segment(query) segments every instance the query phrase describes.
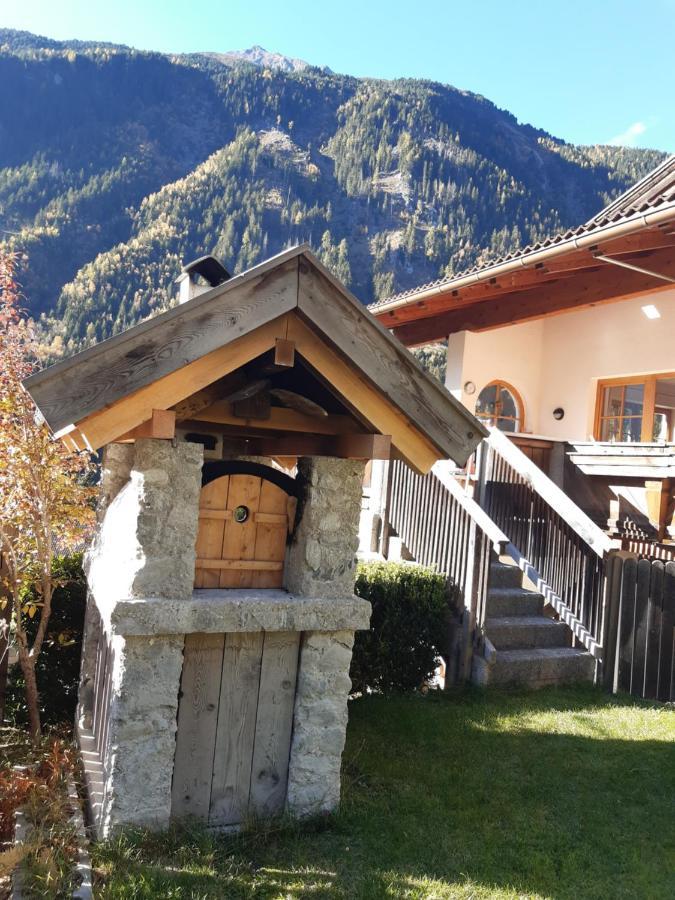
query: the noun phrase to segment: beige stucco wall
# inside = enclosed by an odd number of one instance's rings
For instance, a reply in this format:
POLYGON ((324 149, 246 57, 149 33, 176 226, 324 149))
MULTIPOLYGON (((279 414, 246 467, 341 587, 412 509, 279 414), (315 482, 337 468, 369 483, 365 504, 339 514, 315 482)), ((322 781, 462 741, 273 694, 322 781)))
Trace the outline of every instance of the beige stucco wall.
POLYGON ((510 383, 520 392, 525 408, 525 431, 559 439, 587 439, 592 434, 597 382, 600 378, 675 371, 675 287, 633 300, 558 315, 537 321, 481 333, 463 333, 451 336, 448 343, 448 365, 447 386, 472 412, 480 390, 489 382, 498 378, 510 383), (641 307, 652 302, 662 315, 660 319, 648 320, 641 307), (556 421, 551 411, 560 406, 565 410, 564 420, 556 421), (470 396, 462 389, 468 380, 476 384, 476 392, 470 396))

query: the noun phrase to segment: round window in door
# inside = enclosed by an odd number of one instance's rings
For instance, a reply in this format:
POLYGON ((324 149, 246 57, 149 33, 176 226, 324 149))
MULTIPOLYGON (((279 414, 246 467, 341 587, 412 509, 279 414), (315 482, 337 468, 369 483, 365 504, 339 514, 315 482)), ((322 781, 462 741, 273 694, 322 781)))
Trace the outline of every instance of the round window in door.
POLYGON ((477 399, 475 415, 487 425, 496 427, 505 432, 520 432, 523 427, 523 408, 522 401, 517 391, 511 386, 504 382, 496 380, 490 383, 482 389, 477 399))

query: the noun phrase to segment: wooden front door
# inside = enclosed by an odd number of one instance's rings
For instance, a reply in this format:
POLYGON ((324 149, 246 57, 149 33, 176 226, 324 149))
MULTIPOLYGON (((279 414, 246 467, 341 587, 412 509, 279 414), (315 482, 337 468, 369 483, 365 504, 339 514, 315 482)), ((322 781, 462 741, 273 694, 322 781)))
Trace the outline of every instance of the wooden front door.
POLYGON ((280 588, 282 584, 287 537, 295 512, 295 499, 275 483, 261 476, 253 474, 225 474, 206 484, 201 491, 198 534, 196 548, 195 588, 280 588))

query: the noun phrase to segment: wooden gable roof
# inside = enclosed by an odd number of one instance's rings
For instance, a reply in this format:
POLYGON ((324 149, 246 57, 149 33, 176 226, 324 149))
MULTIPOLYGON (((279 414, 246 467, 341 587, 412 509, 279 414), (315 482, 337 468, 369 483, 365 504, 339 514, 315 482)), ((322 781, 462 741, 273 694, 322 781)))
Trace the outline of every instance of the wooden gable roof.
POLYGON ((391 297, 369 307, 374 315, 408 346, 441 339, 462 330, 487 330, 573 310, 672 288, 675 278, 675 156, 671 156, 652 172, 586 223, 484 265, 475 267, 459 275, 437 281, 391 297))
POLYGON ((305 245, 287 251, 174 308, 68 359, 31 376, 25 384, 47 423, 58 436, 80 440, 93 450, 118 439, 152 419, 158 410, 169 410, 275 347, 278 341, 292 342, 303 363, 322 380, 349 410, 376 433, 390 436, 394 449, 417 469, 426 472, 438 458, 450 458, 463 465, 485 432, 483 426, 441 385, 425 373, 403 346, 322 266, 305 245))

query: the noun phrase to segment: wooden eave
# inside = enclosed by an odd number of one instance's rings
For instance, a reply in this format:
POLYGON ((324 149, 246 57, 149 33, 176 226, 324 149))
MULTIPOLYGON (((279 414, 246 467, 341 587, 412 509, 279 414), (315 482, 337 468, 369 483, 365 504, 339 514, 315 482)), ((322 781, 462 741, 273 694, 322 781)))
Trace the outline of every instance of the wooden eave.
POLYGON ((575 238, 541 251, 535 251, 465 277, 459 277, 443 284, 373 308, 374 316, 408 347, 446 338, 450 334, 463 330, 482 331, 639 296, 673 288, 673 282, 665 279, 675 279, 675 206, 671 205, 659 213, 658 220, 650 224, 643 216, 617 227, 590 231, 583 241, 575 238), (649 270, 651 275, 621 267, 600 258, 604 256, 649 270))
POLYGON ((486 430, 444 387, 427 375, 405 348, 319 262, 304 245, 287 251, 193 299, 27 379, 26 386, 49 426, 57 435, 95 449, 118 439, 132 437, 160 411, 173 409, 274 348, 278 341, 292 342, 303 363, 329 387, 359 423, 367 423, 375 434, 390 435, 393 449, 420 471, 427 471, 437 459, 450 458, 463 465, 486 430))

